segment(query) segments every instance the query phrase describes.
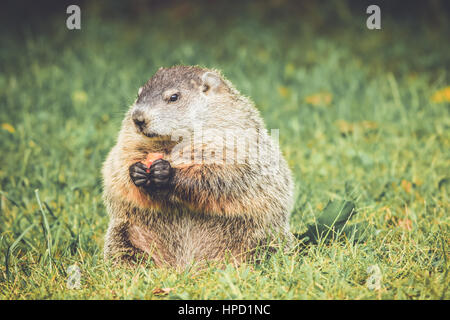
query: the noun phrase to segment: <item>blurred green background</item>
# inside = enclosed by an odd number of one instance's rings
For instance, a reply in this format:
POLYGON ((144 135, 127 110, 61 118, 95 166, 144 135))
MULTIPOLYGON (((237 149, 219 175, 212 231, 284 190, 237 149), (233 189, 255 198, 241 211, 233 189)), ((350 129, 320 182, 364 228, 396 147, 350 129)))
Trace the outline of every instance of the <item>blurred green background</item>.
POLYGON ((274 299, 329 298, 427 299, 448 298, 448 224, 450 60, 448 1, 376 1, 381 9, 381 30, 366 29, 366 8, 372 1, 235 1, 212 2, 204 1, 38 1, 5 1, 0 16, 0 298, 155 298, 154 287, 173 287, 167 298, 270 298, 274 299), (351 185, 357 196, 358 219, 369 223, 375 232, 365 244, 334 244, 309 248, 307 253, 275 258, 249 272, 246 268, 206 271, 193 280, 188 272, 178 276, 166 270, 140 271, 136 273, 110 270, 102 258, 103 237, 108 220, 101 198, 101 164, 114 143, 124 114, 136 97, 138 88, 160 67, 175 64, 199 65, 222 70, 241 92, 254 100, 268 127, 280 129, 280 144, 296 180, 296 203, 291 220, 291 230, 301 233, 330 199, 344 199, 346 186, 351 185), (365 285, 368 265, 378 264, 383 272, 383 284, 380 290, 368 290, 365 285), (78 264, 83 270, 82 290, 66 290, 67 266, 78 264), (81 7, 81 30, 67 30, 66 25, 66 7, 74 2, 81 7))

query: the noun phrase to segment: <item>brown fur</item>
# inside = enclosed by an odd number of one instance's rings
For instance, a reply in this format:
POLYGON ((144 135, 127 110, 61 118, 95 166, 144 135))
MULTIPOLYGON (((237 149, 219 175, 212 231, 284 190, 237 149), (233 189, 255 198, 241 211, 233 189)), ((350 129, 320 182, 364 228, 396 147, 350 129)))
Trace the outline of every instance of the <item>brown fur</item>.
POLYGON ((258 245, 267 243, 267 236, 274 235, 288 242, 292 239, 288 219, 292 204, 293 185, 290 171, 281 155, 279 168, 271 174, 262 174, 263 170, 271 165, 264 160, 271 155, 281 153, 267 134, 262 120, 252 102, 240 94, 218 71, 196 67, 177 66, 166 69, 161 69, 145 84, 137 100, 126 115, 116 144, 108 155, 103 167, 104 189, 104 200, 111 219, 105 242, 105 257, 117 261, 134 259, 140 254, 149 255, 157 265, 184 266, 196 261, 221 260, 228 254, 239 262, 251 257, 258 245), (254 128, 263 132, 259 144, 267 146, 267 156, 259 157, 255 163, 244 162, 239 164, 208 163, 180 164, 180 155, 170 153, 177 143, 170 140, 171 132, 179 128, 191 130, 196 122, 201 122, 204 128, 217 128, 217 135, 210 135, 211 141, 198 146, 188 145, 185 149, 202 150, 206 161, 217 140, 222 138, 219 133, 226 129, 239 129, 254 128), (165 158, 169 159, 174 171, 171 187, 167 190, 148 192, 135 186, 130 178, 128 169, 133 164, 144 159, 149 152, 163 153, 165 158), (131 117, 132 113, 137 108, 141 108, 150 124, 148 129, 159 136, 150 138, 137 131, 131 117), (174 90, 181 92, 182 99, 175 107, 165 104, 163 97, 174 90), (212 78, 205 77, 206 73, 212 74, 212 78))

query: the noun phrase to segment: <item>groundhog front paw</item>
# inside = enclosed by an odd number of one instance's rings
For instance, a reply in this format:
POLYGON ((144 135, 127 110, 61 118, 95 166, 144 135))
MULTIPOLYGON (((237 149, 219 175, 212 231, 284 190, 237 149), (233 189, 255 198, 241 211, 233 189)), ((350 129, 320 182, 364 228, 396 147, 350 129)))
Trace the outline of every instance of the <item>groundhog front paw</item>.
POLYGON ((148 188, 150 185, 150 173, 147 172, 148 169, 145 164, 144 164, 140 162, 136 162, 136 163, 132 165, 129 167, 129 171, 131 179, 136 186, 141 187, 148 188))
POLYGON ((154 161, 151 166, 149 171, 150 179, 150 188, 163 188, 167 186, 168 186, 170 178, 171 178, 172 170, 170 163, 168 161, 161 159, 157 159, 159 160, 154 161))

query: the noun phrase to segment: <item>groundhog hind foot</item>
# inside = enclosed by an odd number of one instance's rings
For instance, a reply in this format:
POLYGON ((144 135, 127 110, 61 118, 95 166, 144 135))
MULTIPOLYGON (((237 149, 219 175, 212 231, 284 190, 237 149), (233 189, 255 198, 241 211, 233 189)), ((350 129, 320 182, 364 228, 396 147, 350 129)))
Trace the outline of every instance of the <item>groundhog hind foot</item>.
POLYGON ((107 257, 107 259, 111 262, 114 267, 135 268, 140 266, 144 266, 149 263, 149 257, 146 253, 142 252, 136 253, 137 252, 130 253, 132 252, 119 252, 111 256, 107 257))

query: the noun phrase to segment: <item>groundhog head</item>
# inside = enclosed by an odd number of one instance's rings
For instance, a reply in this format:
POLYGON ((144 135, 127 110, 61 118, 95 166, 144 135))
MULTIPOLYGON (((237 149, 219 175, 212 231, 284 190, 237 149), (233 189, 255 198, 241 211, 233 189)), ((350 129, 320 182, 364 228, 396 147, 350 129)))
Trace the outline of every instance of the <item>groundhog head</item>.
POLYGON ((156 73, 144 86, 139 89, 138 98, 130 110, 130 116, 137 132, 148 137, 169 136, 177 130, 185 130, 192 131, 197 126, 208 126, 208 121, 217 125, 217 118, 221 112, 225 114, 231 110, 223 110, 226 103, 226 108, 233 108, 232 103, 227 103, 232 95, 233 91, 231 84, 222 77, 219 72, 198 67, 186 66, 176 66, 169 68, 160 68, 156 73), (213 116, 216 120, 212 121, 213 116))

